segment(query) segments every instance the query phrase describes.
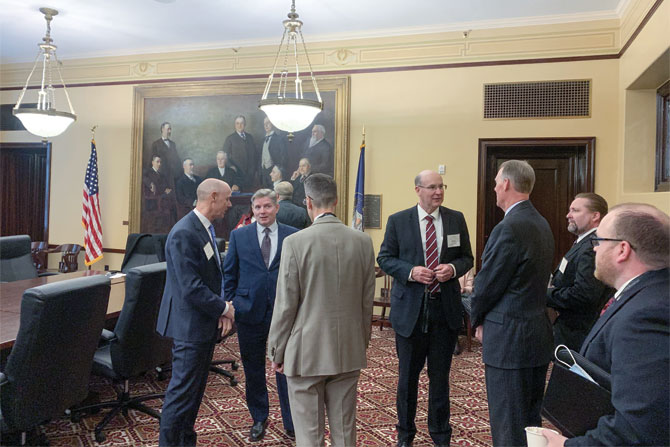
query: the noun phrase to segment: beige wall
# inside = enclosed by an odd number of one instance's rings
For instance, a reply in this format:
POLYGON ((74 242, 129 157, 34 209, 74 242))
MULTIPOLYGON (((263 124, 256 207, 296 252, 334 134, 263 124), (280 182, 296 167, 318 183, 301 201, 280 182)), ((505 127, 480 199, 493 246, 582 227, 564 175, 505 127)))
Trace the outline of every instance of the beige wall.
MULTIPOLYGON (((596 137, 596 155, 595 190, 611 203, 633 200, 652 203, 670 213, 670 194, 623 190, 623 180, 628 164, 624 156, 626 88, 670 45, 670 5, 665 1, 622 58, 594 61, 441 69, 358 74, 351 75, 351 97, 348 198, 353 196, 361 132, 364 125, 367 134, 366 175, 366 194, 382 194, 382 221, 386 221, 389 215, 417 203, 412 185, 414 175, 420 170, 445 164, 448 188, 445 205, 464 212, 473 240, 476 221, 478 139, 502 137, 596 137), (593 88, 592 117, 584 119, 512 120, 486 120, 482 119, 483 83, 562 79, 591 79, 593 88)), ((100 184, 105 248, 124 248, 128 227, 123 224, 128 218, 130 160, 132 155, 133 85, 68 88, 79 119, 64 135, 53 138, 50 225, 50 243, 82 242, 83 238, 80 224, 83 177, 89 154, 90 127, 97 124, 96 140, 99 153, 100 184)), ((36 141, 40 140, 24 132, 0 132, 0 141, 36 141)), ((118 269, 123 256, 107 253, 102 263, 118 269)), ((0 94, 2 104, 16 102, 18 91, 5 91, 0 94)), ((366 230, 372 236, 377 250, 383 238, 383 230, 366 230)), ((639 173, 641 184, 648 185, 654 171, 639 173)), ((349 208, 343 220, 350 221, 351 212, 349 208)))

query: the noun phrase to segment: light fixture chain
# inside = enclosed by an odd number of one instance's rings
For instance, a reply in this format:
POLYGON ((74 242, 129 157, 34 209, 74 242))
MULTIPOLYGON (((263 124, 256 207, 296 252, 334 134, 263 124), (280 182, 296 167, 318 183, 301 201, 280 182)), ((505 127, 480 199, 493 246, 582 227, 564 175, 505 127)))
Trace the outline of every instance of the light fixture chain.
POLYGON ((54 50, 54 57, 56 64, 56 69, 57 69, 60 80, 63 87, 63 90, 70 109, 70 113, 75 114, 74 108, 73 107, 68 93, 66 87, 66 85, 63 78, 61 68, 61 64, 56 55, 56 53, 54 50))
POLYGON ((322 102, 320 93, 318 88, 309 57, 306 46, 305 41, 301 29, 298 30, 303 47, 304 52, 306 57, 309 70, 311 79, 319 102, 322 102))
POLYGON ((18 109, 20 106, 24 96, 26 92, 31 78, 35 71, 36 70, 39 59, 42 53, 42 52, 41 48, 38 52, 34 62, 33 67, 27 79, 23 89, 22 90, 16 105, 15 105, 14 109, 18 109))

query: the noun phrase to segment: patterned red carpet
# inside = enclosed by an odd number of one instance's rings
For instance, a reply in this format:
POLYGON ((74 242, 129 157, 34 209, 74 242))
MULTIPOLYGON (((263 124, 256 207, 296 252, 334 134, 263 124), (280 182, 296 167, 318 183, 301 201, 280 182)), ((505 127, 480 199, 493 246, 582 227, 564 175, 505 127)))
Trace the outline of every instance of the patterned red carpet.
MULTIPOLYGON (((216 374, 210 374, 206 394, 201 406, 196 428, 199 446, 240 446, 244 445, 281 446, 293 445, 292 441, 284 434, 273 375, 268 371, 270 394, 270 419, 265 439, 258 443, 248 442, 248 434, 252 421, 246 408, 244 397, 244 376, 241 368, 235 373, 240 383, 232 388, 225 378, 216 374)), ((397 376, 397 363, 393 330, 387 329, 381 331, 375 326, 372 342, 368 352, 368 368, 363 370, 359 384, 358 425, 358 446, 384 446, 395 445, 395 424, 396 420, 395 395, 397 376)), ((490 438, 483 366, 481 362, 481 346, 473 340, 473 352, 466 352, 454 358, 451 375, 452 445, 463 446, 489 446, 490 438)), ((119 415, 106 430, 107 439, 102 446, 155 446, 158 439, 158 422, 153 418, 131 410, 127 416, 119 415)), ((93 427, 102 417, 103 413, 86 418, 76 424, 64 418, 42 427, 52 446, 95 446, 93 427)), ((416 447, 432 445, 427 429, 427 377, 424 370, 421 377, 417 418, 418 433, 414 443, 416 447)), ((168 380, 158 381, 153 374, 131 384, 132 394, 159 392, 167 386, 168 380)), ((238 349, 236 336, 232 336, 224 344, 217 347, 215 359, 236 358, 238 349)), ((105 401, 114 398, 114 391, 109 382, 95 378, 92 387, 105 401)), ((147 403, 153 407, 160 409, 162 399, 147 403)))

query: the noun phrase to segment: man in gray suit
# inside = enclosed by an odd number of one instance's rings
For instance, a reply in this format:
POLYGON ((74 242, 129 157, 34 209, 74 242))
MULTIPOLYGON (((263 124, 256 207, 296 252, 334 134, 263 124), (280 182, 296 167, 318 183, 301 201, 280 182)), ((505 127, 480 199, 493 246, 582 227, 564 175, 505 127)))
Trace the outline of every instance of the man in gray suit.
POLYGON ((525 426, 541 426, 540 412, 548 365, 553 353, 553 337, 551 324, 546 313, 546 292, 553 260, 554 238, 546 220, 533 206, 529 200, 535 181, 534 169, 525 161, 510 160, 503 163, 495 179, 496 204, 506 213, 504 219, 494 227, 484 249, 481 268, 476 277, 470 317, 477 338, 482 344, 493 446, 526 446, 525 426))
POLYGON ((371 239, 367 234, 348 228, 333 213, 337 200, 336 182, 325 174, 315 174, 306 179, 305 186, 308 213, 314 222, 311 226, 284 239, 275 304, 268 341, 268 355, 275 370, 286 374, 297 446, 311 446, 324 445, 325 416, 324 407, 328 415, 332 446, 356 446, 356 428, 355 424, 357 385, 361 368, 366 367, 366 350, 371 336, 371 319, 375 287, 374 252, 371 239))

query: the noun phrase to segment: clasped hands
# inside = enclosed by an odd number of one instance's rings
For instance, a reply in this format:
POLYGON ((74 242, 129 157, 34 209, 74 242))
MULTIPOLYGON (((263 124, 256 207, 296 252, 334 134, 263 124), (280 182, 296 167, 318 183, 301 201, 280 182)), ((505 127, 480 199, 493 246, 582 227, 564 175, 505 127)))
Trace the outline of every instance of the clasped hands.
POLYGON ((411 275, 412 279, 417 282, 428 285, 436 278, 438 282, 445 282, 451 279, 455 273, 451 265, 447 264, 439 264, 434 271, 428 268, 421 266, 415 266, 412 268, 411 275))
POLYGON ((232 302, 228 302, 228 310, 219 317, 218 322, 218 327, 221 331, 221 335, 222 337, 229 333, 232 328, 234 322, 234 318, 235 310, 232 302))

